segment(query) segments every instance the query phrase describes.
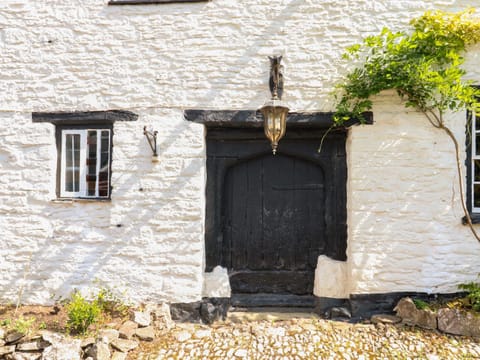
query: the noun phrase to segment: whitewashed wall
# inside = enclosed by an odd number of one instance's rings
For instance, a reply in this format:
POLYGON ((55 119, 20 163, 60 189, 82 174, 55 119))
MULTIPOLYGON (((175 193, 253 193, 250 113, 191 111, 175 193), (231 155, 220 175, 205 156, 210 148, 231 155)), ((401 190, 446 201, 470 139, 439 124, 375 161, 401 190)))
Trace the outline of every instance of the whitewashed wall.
MULTIPOLYGON (((74 288, 91 288, 95 279, 124 290, 133 301, 194 301, 200 299, 203 285, 205 152, 203 127, 183 121, 182 112, 185 108, 218 109, 254 109, 260 107, 267 97, 268 55, 284 54, 285 96, 293 111, 330 111, 333 107, 330 92, 347 68, 339 59, 343 49, 385 26, 403 30, 410 19, 432 8, 457 11, 472 5, 471 0, 408 0, 402 1, 360 0, 311 1, 289 0, 214 0, 204 3, 139 6, 106 6, 107 0, 3 0, 0 5, 0 252, 0 302, 14 301, 22 291, 22 302, 47 303, 52 295, 66 295, 74 288), (31 111, 77 111, 128 109, 140 115, 137 123, 115 123, 112 174, 113 193, 111 203, 54 202, 56 153, 53 124, 32 124, 31 111), (145 124, 159 131, 160 163, 153 164, 142 130, 145 124)), ((349 181, 348 185, 349 261, 341 269, 343 294, 400 291, 454 291, 457 283, 474 279, 480 271, 480 247, 460 224, 461 212, 451 199, 457 196, 451 146, 444 136, 429 128, 419 115, 404 110, 394 95, 385 94, 375 103, 375 125, 352 129, 348 143, 349 181)), ((469 78, 480 81, 479 48, 469 56, 469 78)), ((318 276, 315 293, 326 296, 339 293, 328 288, 318 276)), ((453 117, 455 131, 463 137, 464 116, 453 117)))

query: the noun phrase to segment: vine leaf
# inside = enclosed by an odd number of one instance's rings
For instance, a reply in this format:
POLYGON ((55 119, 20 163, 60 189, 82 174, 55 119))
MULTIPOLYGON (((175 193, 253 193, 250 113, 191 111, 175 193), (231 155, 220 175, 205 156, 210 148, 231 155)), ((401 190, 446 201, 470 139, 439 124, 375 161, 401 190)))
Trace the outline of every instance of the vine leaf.
POLYGON ((345 79, 336 87, 335 96, 337 100, 334 118, 334 126, 343 126, 349 119, 364 119, 361 114, 372 109, 371 97, 385 90, 395 90, 404 101, 405 106, 414 108, 423 113, 432 126, 445 132, 454 144, 456 157, 461 202, 470 230, 479 242, 480 238, 473 226, 464 198, 462 170, 458 141, 443 119, 445 112, 462 110, 479 111, 480 88, 471 87, 472 82, 463 80, 466 71, 460 67, 464 62, 463 56, 469 46, 480 42, 480 18, 475 16, 474 8, 458 13, 451 13, 440 11, 429 11, 411 21, 411 28, 409 32, 393 32, 385 27, 379 35, 366 37, 362 43, 348 47, 343 57, 348 60, 354 60, 361 64, 346 75, 345 79))

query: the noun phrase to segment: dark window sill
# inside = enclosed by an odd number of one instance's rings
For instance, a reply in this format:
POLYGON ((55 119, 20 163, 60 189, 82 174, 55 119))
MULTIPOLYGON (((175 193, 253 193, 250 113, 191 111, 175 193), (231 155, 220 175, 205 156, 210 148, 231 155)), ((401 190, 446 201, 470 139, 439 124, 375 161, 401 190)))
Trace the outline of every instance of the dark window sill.
MULTIPOLYGON (((475 224, 480 224, 480 213, 471 213, 470 215, 472 223, 475 224)), ((467 220, 465 216, 463 217, 462 218, 462 224, 465 225, 467 224, 467 220)))
POLYGON ((138 5, 159 4, 180 3, 188 3, 203 2, 207 2, 210 0, 110 0, 108 4, 109 5, 138 5))

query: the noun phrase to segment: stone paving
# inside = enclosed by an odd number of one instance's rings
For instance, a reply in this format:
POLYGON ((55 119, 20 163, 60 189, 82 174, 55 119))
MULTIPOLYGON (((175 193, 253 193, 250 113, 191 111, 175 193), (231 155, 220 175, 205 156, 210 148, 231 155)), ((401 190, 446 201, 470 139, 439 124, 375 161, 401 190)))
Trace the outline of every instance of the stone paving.
POLYGON ((449 359, 480 359, 480 339, 447 335, 435 331, 418 329, 406 326, 380 323, 375 325, 366 323, 351 324, 343 322, 320 319, 313 316, 291 316, 287 320, 270 314, 270 317, 249 318, 230 316, 227 321, 216 323, 210 326, 194 324, 179 324, 155 342, 138 350, 128 358, 144 360, 179 359, 333 359, 425 359, 431 360, 449 359))

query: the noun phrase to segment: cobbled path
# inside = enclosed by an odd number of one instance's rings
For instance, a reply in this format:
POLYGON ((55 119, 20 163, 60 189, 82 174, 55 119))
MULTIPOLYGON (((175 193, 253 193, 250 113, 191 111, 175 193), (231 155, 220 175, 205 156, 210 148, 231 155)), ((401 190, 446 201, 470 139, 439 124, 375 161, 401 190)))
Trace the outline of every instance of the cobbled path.
POLYGON ((272 321, 267 320, 234 322, 229 320, 209 326, 190 324, 179 324, 154 343, 138 350, 131 359, 148 360, 175 359, 287 359, 424 359, 432 360, 442 359, 480 359, 480 339, 447 335, 434 331, 422 330, 401 325, 371 324, 351 324, 314 318, 308 319, 292 319, 285 321, 272 321))

